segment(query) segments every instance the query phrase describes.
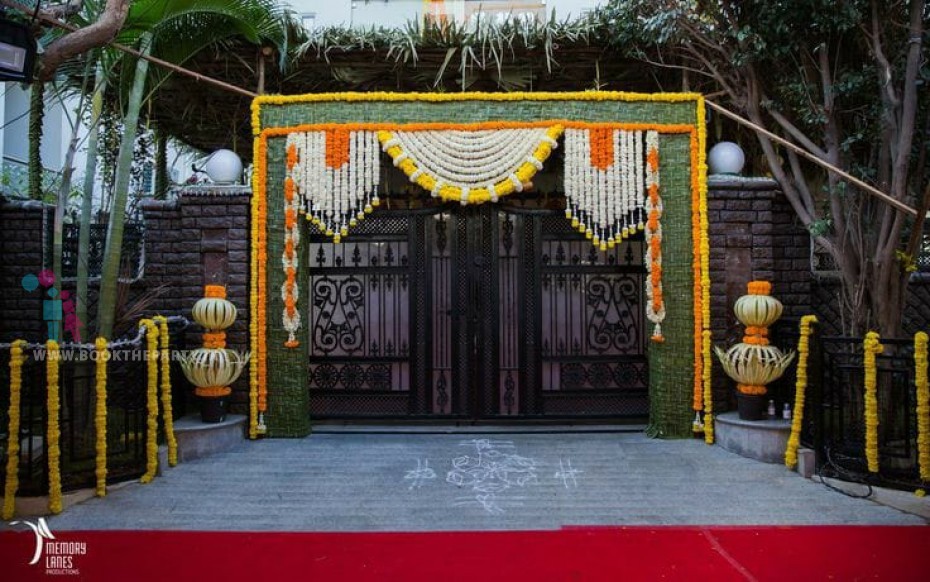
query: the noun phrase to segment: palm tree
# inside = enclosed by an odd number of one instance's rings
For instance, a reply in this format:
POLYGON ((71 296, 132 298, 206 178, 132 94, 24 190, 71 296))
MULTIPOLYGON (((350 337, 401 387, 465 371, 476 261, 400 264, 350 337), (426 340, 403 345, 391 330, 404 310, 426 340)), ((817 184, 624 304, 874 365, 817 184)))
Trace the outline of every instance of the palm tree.
MULTIPOLYGON (((172 63, 181 64, 205 48, 239 37, 257 45, 273 44, 282 56, 282 66, 287 55, 290 14, 270 0, 138 0, 133 3, 123 28, 116 39, 120 43, 136 47, 141 53, 154 55, 172 63)), ((112 334, 115 316, 125 210, 129 187, 133 148, 147 88, 153 93, 169 74, 160 70, 149 72, 148 61, 124 56, 110 67, 110 78, 117 83, 116 70, 125 74, 119 76, 123 107, 123 132, 118 159, 113 202, 109 220, 98 306, 98 334, 108 336, 112 334)))

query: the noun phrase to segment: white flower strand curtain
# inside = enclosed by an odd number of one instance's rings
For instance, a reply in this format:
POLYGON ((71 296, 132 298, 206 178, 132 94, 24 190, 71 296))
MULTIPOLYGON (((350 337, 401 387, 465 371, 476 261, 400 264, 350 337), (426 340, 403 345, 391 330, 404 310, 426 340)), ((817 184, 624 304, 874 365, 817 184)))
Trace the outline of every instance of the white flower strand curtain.
MULTIPOLYGON (((431 191, 432 196, 467 204, 498 200, 499 196, 522 191, 525 178, 541 169, 562 130, 561 126, 545 127, 457 130, 376 131, 339 129, 290 133, 287 138, 288 163, 285 210, 290 217, 285 228, 286 249, 282 259, 287 278, 281 290, 286 307, 282 319, 289 336, 287 347, 296 347, 300 318, 295 306, 299 294, 296 276, 299 230, 293 218, 299 208, 318 229, 338 242, 379 203, 377 189, 380 182, 381 151, 386 152, 396 166, 404 168, 410 180, 431 191)), ((611 248, 635 233, 646 230, 647 317, 655 326, 653 340, 662 341, 660 325, 666 315, 661 293, 661 200, 658 193, 658 133, 654 131, 627 131, 606 126, 564 129, 564 190, 567 203, 565 215, 600 250, 611 248)))

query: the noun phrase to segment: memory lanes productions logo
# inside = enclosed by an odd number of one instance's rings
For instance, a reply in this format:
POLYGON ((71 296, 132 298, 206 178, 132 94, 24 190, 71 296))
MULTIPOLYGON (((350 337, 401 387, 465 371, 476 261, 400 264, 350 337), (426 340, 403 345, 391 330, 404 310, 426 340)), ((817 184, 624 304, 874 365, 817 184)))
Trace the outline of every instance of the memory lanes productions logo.
POLYGON ((80 571, 77 566, 78 556, 83 556, 87 554, 87 542, 73 541, 58 541, 49 528, 44 518, 40 517, 35 523, 25 520, 18 520, 10 522, 9 526, 23 525, 28 527, 33 533, 35 537, 35 550, 28 565, 44 567, 46 575, 68 575, 73 576, 80 575, 80 571))

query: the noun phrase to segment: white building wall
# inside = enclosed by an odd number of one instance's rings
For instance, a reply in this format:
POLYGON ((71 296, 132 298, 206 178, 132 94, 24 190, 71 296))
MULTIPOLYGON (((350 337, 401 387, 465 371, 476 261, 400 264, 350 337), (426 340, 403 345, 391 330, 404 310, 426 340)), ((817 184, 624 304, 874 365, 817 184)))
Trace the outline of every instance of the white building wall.
POLYGON ((421 20, 425 11, 443 9, 448 18, 464 21, 479 10, 489 14, 532 13, 547 19, 554 9, 559 20, 569 17, 577 17, 599 5, 604 0, 445 0, 441 3, 424 0, 290 0, 289 4, 299 14, 313 14, 315 27, 335 26, 370 27, 399 27, 412 20, 421 20))

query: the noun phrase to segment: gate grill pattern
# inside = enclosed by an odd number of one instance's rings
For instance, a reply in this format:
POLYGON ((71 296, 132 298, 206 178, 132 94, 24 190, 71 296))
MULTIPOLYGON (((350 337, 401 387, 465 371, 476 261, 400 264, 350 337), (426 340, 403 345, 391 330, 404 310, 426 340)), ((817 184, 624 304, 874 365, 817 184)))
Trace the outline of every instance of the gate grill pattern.
POLYGON ((601 253, 552 211, 516 209, 487 205, 479 207, 378 212, 367 220, 350 242, 336 245, 311 235, 309 247, 309 384, 311 417, 398 417, 495 418, 548 417, 645 417, 648 412, 648 372, 645 354, 643 240, 635 239, 601 253))

